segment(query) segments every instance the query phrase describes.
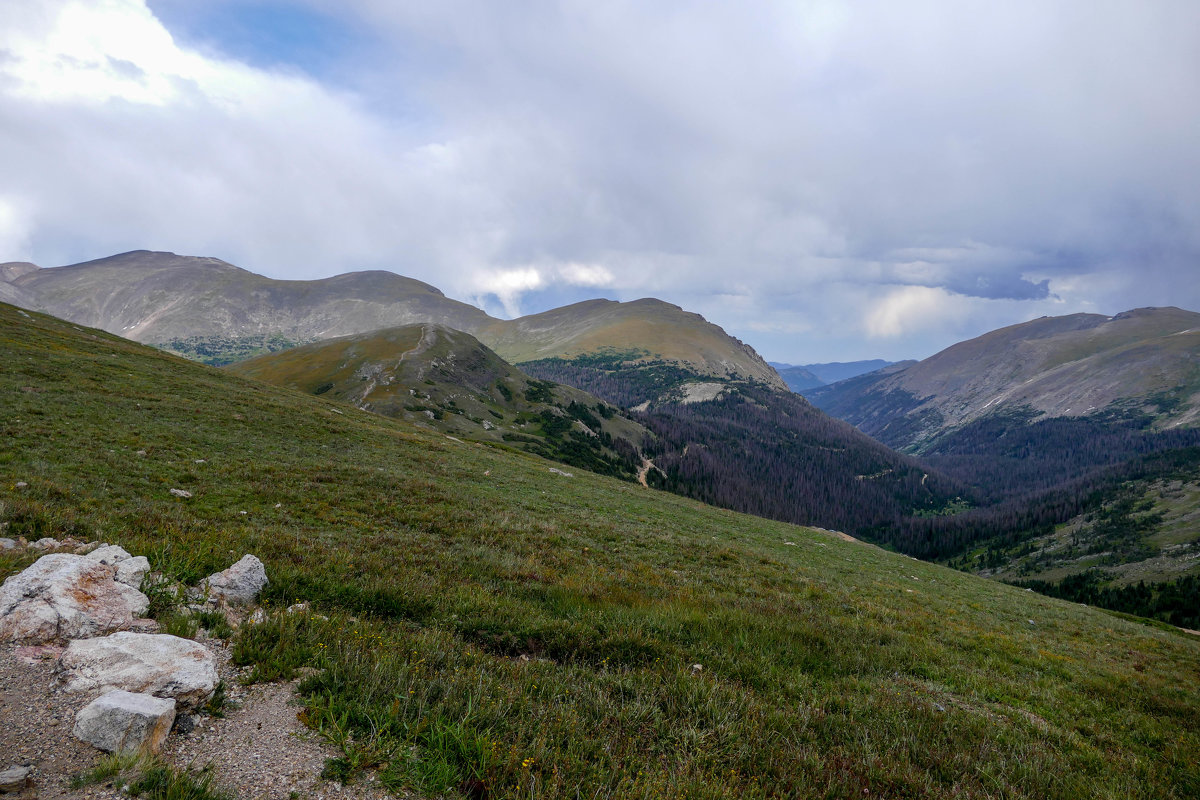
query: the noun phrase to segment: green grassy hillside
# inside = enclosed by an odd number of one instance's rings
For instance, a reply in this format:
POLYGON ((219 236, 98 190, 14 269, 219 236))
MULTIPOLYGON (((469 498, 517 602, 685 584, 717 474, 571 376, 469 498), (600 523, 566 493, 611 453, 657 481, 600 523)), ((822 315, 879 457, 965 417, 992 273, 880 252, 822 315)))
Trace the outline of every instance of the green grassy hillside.
POLYGON ((598 473, 633 479, 642 463, 637 448, 648 432, 610 405, 577 388, 532 379, 502 359, 469 334, 431 324, 398 327, 315 343, 231 365, 230 372, 350 404, 358 408, 409 421, 421 427, 477 441, 501 442, 598 473))
MULTIPOLYGON (((1200 795, 1200 640, 846 541, 817 531, 735 514, 609 478, 552 474, 549 461, 471 443, 185 361, 99 332, 0 305, 0 395, 4 412, 0 453, 0 536, 75 535, 119 543, 181 579, 193 581, 249 551, 265 560, 271 580, 266 599, 274 606, 308 598, 327 617, 283 615, 239 634, 235 657, 267 676, 305 665, 319 670, 300 683, 305 719, 344 749, 328 773, 352 781, 360 769, 378 769, 383 782, 433 796, 575 798, 939 797, 944 798, 1188 798, 1200 795)), ((11 572, 31 558, 0 553, 0 571, 11 572)))

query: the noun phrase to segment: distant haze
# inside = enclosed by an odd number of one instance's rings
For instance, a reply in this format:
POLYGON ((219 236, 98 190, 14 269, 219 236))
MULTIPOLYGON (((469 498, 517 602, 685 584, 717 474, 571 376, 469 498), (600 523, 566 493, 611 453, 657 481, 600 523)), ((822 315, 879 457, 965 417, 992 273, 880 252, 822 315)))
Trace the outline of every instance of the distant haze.
POLYGON ((429 283, 496 316, 515 317, 598 297, 625 301, 652 296, 699 313, 770 358, 791 363, 920 358, 988 330, 1041 316, 1170 305, 1200 309, 1200 3, 1189 0, 844 1, 507 3, 462 0, 422 4, 371 0, 41 0, 0 3, 0 260, 59 266, 141 248, 218 258, 277 279, 307 279, 381 268, 429 283))

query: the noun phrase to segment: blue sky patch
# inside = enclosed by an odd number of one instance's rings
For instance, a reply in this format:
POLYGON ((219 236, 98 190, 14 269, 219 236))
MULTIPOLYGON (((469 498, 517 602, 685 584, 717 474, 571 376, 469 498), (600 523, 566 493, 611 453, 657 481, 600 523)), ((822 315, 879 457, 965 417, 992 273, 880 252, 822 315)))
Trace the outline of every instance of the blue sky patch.
POLYGON ((299 70, 316 78, 337 80, 336 66, 352 51, 366 44, 365 33, 348 24, 346 20, 332 17, 300 4, 262 0, 148 0, 151 10, 181 44, 216 51, 249 65, 269 69, 290 68, 299 70))

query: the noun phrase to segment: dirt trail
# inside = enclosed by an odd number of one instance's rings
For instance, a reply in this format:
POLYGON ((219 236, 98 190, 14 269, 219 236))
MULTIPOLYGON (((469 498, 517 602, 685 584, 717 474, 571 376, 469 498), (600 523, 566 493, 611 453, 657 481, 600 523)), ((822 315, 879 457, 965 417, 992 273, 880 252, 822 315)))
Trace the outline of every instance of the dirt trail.
POLYGON ((654 468, 654 465, 652 461, 643 457, 641 466, 637 475, 637 481, 644 487, 648 488, 647 477, 649 470, 654 468))

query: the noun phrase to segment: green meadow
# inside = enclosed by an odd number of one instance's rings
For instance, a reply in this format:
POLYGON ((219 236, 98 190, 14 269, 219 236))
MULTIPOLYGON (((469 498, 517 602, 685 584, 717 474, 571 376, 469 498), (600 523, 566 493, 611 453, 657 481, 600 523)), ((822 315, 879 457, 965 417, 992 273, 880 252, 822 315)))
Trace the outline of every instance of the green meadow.
MULTIPOLYGON (((1200 796, 1200 636, 1044 597, 817 531, 742 515, 572 468, 573 478, 550 471, 553 462, 416 428, 316 397, 258 383, 69 323, 0 305, 0 536, 97 538, 148 556, 155 569, 189 584, 251 552, 267 564, 269 621, 236 632, 233 652, 255 681, 302 676, 303 719, 342 753, 326 765, 327 778, 354 782, 370 769, 389 787, 449 798, 1191 798, 1200 796), (286 614, 286 605, 310 600, 314 614, 286 614)), ((0 573, 8 575, 34 558, 0 552, 0 573)))

